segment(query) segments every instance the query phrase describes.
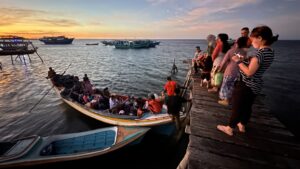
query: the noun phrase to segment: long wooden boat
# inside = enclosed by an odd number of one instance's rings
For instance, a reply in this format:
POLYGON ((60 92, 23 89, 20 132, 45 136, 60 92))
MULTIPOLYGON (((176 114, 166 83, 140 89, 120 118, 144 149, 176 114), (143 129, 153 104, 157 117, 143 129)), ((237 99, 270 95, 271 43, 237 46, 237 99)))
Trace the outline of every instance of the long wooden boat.
POLYGON ((5 167, 12 167, 29 166, 39 164, 49 163, 74 160, 97 156, 105 154, 140 140, 149 129, 150 128, 138 127, 127 127, 116 126, 93 130, 84 132, 67 134, 55 135, 46 137, 32 136, 20 139, 10 142, 1 143, 0 168, 5 167))
MULTIPOLYGON (((73 108, 86 115, 90 117, 105 123, 113 125, 128 126, 141 126, 148 127, 169 124, 172 122, 172 118, 167 112, 166 107, 165 105, 162 112, 158 114, 154 114, 150 112, 145 112, 142 117, 127 115, 122 115, 109 113, 109 111, 107 110, 99 110, 93 109, 74 100, 70 98, 66 97, 61 97, 61 92, 62 92, 64 88, 62 88, 54 87, 55 91, 60 98, 66 103, 73 108)), ((186 117, 185 113, 181 112, 180 117, 182 120, 186 117)))

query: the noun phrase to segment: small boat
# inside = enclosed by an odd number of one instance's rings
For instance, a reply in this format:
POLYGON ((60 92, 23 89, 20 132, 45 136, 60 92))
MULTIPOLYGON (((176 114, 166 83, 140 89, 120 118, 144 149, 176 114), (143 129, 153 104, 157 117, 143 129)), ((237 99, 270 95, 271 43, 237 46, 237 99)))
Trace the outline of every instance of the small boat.
POLYGON ((102 43, 103 44, 107 46, 108 45, 109 46, 113 46, 114 45, 116 41, 114 40, 103 40, 102 43))
POLYGON ((82 132, 49 136, 48 137, 32 136, 9 142, 0 143, 0 168, 5 167, 13 167, 30 166, 38 164, 52 163, 57 162, 74 160, 92 157, 102 155, 113 151, 130 144, 140 141, 149 128, 137 127, 134 128, 130 127, 121 127, 116 126, 82 132))
POLYGON ((86 43, 86 45, 99 45, 99 43, 86 43))
POLYGON ((131 45, 132 42, 129 41, 125 41, 119 40, 114 43, 116 49, 127 49, 131 48, 132 43, 131 45))
MULTIPOLYGON (((69 97, 62 97, 61 94, 64 90, 64 88, 62 87, 58 87, 54 86, 54 89, 58 96, 66 103, 73 108, 86 115, 99 121, 109 124, 113 125, 128 126, 139 126, 150 127, 163 125, 172 123, 172 118, 167 112, 166 106, 165 105, 161 113, 155 114, 151 112, 144 112, 142 116, 140 117, 136 115, 131 115, 119 114, 111 113, 108 109, 104 110, 97 110, 90 107, 82 104, 69 97)), ((185 113, 181 112, 180 117, 182 120, 186 117, 185 113)))
POLYGON ((50 44, 50 45, 61 44, 72 44, 72 43, 74 39, 75 38, 68 38, 64 36, 56 36, 52 37, 45 37, 38 39, 43 42, 47 45, 50 44))

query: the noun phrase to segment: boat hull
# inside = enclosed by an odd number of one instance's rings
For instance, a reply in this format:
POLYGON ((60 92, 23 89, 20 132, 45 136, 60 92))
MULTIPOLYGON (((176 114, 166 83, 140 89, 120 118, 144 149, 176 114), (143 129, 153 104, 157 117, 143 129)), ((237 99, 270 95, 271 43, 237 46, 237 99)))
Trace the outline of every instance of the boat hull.
MULTIPOLYGON (((15 160, 11 159, 0 163, 0 168, 5 167, 13 167, 30 166, 40 164, 51 163, 63 161, 77 160, 79 159, 88 158, 105 154, 111 152, 127 145, 129 145, 142 138, 149 128, 144 128, 120 127, 111 127, 100 129, 93 130, 85 132, 77 133, 65 134, 40 138, 38 141, 36 141, 34 146, 31 145, 31 148, 21 157, 17 157, 15 160), (85 151, 79 152, 70 152, 70 147, 78 145, 80 147, 76 150, 81 149, 86 147, 89 148, 93 145, 97 144, 98 141, 101 144, 105 144, 100 141, 102 141, 106 143, 108 139, 112 144, 108 146, 100 148, 90 149, 85 151), (48 146, 56 142, 59 142, 59 146, 56 147, 61 147, 62 154, 57 154, 45 155, 41 153, 46 149, 47 151, 48 146), (110 132, 115 132, 115 135, 108 135, 108 138, 102 139, 106 136, 101 133, 109 131, 110 132), (94 140, 90 139, 94 137, 94 140), (65 144, 67 143, 72 145, 65 144)), ((16 150, 9 150, 9 152, 13 152, 16 150)), ((1 155, 0 162, 2 157, 1 155)))
POLYGON ((74 39, 75 38, 71 38, 69 39, 57 40, 53 39, 49 40, 45 39, 40 39, 40 41, 44 42, 45 45, 57 45, 68 44, 72 44, 72 43, 74 39))

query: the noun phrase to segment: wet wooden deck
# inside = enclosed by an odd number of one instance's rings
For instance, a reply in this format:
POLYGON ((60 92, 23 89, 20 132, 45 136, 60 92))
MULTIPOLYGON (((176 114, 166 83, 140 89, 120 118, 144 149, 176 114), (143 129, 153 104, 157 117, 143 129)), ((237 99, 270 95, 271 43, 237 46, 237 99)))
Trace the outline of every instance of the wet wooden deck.
POLYGON ((190 124, 188 130, 190 139, 186 154, 185 161, 189 169, 216 168, 229 169, 264 168, 262 169, 270 168, 274 169, 281 168, 300 168, 300 143, 267 109, 263 102, 264 97, 258 97, 253 108, 252 116, 244 134, 238 132, 234 132, 234 136, 230 137, 219 131, 215 128, 219 124, 227 124, 231 113, 230 108, 217 104, 218 96, 216 93, 208 93, 206 87, 200 87, 200 81, 198 77, 193 77, 192 87, 193 103, 190 113, 190 124))

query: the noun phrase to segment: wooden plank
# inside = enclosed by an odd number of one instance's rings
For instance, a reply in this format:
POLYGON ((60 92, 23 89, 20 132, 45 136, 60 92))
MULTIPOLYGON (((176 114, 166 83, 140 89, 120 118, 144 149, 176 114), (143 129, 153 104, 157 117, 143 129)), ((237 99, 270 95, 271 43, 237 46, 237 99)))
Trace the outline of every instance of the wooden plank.
POLYGON ((291 146, 284 144, 277 143, 268 138, 264 139, 258 139, 257 137, 253 136, 256 132, 247 132, 246 134, 236 133, 236 135, 232 137, 228 136, 225 134, 221 132, 216 129, 216 123, 215 125, 209 124, 210 125, 204 124, 204 125, 200 123, 194 124, 196 123, 191 123, 190 127, 191 131, 191 135, 208 138, 220 141, 226 143, 234 144, 251 148, 270 153, 273 153, 278 155, 296 159, 300 159, 300 150, 299 146, 291 146))
MULTIPOLYGON (((238 160, 238 159, 228 157, 212 153, 199 150, 198 150, 193 147, 189 147, 189 151, 192 152, 189 157, 188 166, 189 169, 254 169, 252 168, 259 169, 264 169, 269 168, 265 166, 267 165, 256 164, 251 162, 238 160)), ((276 167, 273 168, 276 169, 276 167)))
MULTIPOLYGON (((247 128, 247 132, 241 136, 246 137, 246 139, 253 139, 273 142, 274 143, 283 144, 291 146, 295 146, 300 148, 299 143, 294 136, 288 135, 284 135, 276 133, 272 133, 271 131, 262 131, 258 129, 260 128, 255 128, 252 126, 248 126, 247 128)), ((207 123, 198 123, 194 125, 193 124, 195 123, 192 123, 191 131, 193 131, 193 127, 205 127, 205 125, 210 125, 209 128, 214 129, 216 130, 216 126, 219 124, 223 124, 220 119, 215 120, 211 120, 207 118, 202 118, 201 120, 205 121, 207 123)), ((195 120, 193 119, 192 119, 190 120, 195 120)))
MULTIPOLYGON (((292 134, 292 133, 287 130, 275 131, 278 129, 271 127, 267 128, 267 127, 261 125, 248 123, 246 130, 247 130, 246 134, 249 135, 252 133, 254 138, 255 137, 256 137, 260 139, 268 140, 272 140, 272 142, 276 142, 289 145, 296 145, 300 146, 298 141, 292 134), (288 134, 282 134, 280 133, 285 133, 284 132, 288 134)), ((222 124, 228 124, 228 119, 222 118, 216 118, 207 116, 203 116, 199 118, 191 118, 191 124, 194 124, 194 121, 198 122, 194 125, 207 125, 208 128, 212 127, 213 128, 217 126, 215 125, 222 124)))
POLYGON ((289 159, 285 157, 280 156, 271 154, 270 153, 262 152, 258 150, 252 149, 246 147, 230 144, 225 144, 221 142, 215 140, 207 139, 209 138, 196 137, 192 135, 190 135, 190 142, 189 146, 192 147, 197 151, 203 151, 212 153, 227 157, 233 158, 239 160, 253 163, 268 166, 267 168, 297 168, 291 164, 296 163, 300 163, 300 161, 299 160, 295 160, 289 159))
MULTIPOLYGON (((210 108, 212 109, 205 108, 207 109, 197 108, 197 105, 194 105, 194 103, 190 113, 191 117, 200 117, 204 115, 204 114, 214 116, 214 117, 225 118, 228 120, 229 120, 231 113, 231 112, 225 109, 218 109, 210 108)), ((263 117, 254 112, 251 117, 250 119, 250 123, 254 122, 255 123, 262 124, 279 128, 287 128, 284 126, 275 118, 273 117, 267 118, 269 117, 263 117)))
MULTIPOLYGON (((250 121, 246 127, 255 128, 264 132, 268 132, 285 136, 289 136, 294 137, 294 135, 289 131, 285 128, 279 127, 273 125, 269 125, 264 123, 258 123, 255 121, 250 120, 250 121)), ((193 113, 192 112, 191 117, 193 120, 193 121, 197 121, 197 118, 203 118, 209 115, 213 116, 215 118, 220 118, 218 122, 226 124, 227 123, 229 119, 229 115, 225 113, 218 113, 208 112, 203 110, 199 110, 195 113, 193 113)))

